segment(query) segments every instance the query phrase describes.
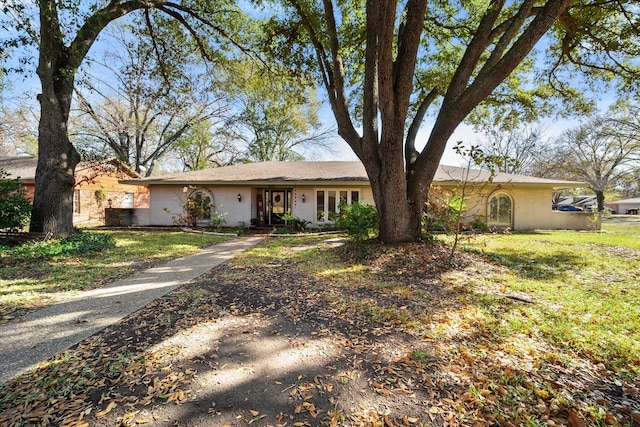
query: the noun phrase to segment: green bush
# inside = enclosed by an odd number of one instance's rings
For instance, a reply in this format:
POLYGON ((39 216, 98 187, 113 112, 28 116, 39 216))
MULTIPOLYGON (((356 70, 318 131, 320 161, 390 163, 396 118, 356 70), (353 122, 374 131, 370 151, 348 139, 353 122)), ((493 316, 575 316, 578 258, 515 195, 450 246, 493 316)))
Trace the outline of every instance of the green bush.
POLYGON ((354 240, 364 240, 369 238, 373 234, 377 232, 379 221, 377 211, 374 206, 362 204, 359 201, 349 205, 341 203, 339 216, 336 221, 336 225, 341 229, 346 231, 354 240))
POLYGON ((295 217, 293 215, 289 214, 284 214, 283 216, 282 214, 282 219, 286 221, 293 230, 298 231, 304 231, 310 222, 306 220, 295 217))
POLYGON ((79 231, 74 234, 66 238, 42 242, 28 242, 7 251, 6 253, 15 256, 27 256, 35 258, 47 258, 59 256, 80 256, 109 249, 114 248, 116 243, 115 238, 109 234, 102 234, 79 231))
POLYGON ((27 198, 19 179, 7 179, 9 175, 4 170, 0 169, 0 230, 18 231, 24 227, 29 222, 32 207, 30 202, 27 198))

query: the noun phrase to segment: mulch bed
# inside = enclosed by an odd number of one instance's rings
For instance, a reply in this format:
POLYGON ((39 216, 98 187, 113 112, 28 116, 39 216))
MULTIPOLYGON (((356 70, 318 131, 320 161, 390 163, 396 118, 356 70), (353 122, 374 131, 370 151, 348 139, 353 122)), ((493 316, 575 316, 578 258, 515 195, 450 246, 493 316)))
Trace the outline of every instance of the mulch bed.
POLYGON ((479 294, 494 297, 492 310, 515 310, 526 302, 500 297, 500 287, 488 282, 483 289, 465 287, 458 279, 463 275, 481 277, 502 268, 472 254, 456 254, 455 270, 449 260, 449 249, 436 245, 415 244, 390 247, 374 244, 325 249, 335 268, 326 274, 309 274, 305 266, 293 261, 273 262, 248 267, 226 263, 83 342, 76 347, 0 388, 0 425, 128 426, 139 425, 170 426, 442 426, 591 425, 596 415, 612 425, 640 425, 639 383, 614 383, 604 365, 550 347, 534 337, 518 337, 513 343, 495 334, 482 318, 464 310, 471 297, 479 294), (367 270, 366 281, 351 282, 331 279, 358 262, 367 270))

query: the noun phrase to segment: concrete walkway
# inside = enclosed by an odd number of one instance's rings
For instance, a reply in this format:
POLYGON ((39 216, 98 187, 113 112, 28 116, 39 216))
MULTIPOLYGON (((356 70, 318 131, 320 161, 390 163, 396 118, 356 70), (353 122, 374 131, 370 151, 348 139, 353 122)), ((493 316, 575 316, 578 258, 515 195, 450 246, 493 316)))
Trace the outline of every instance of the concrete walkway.
POLYGON ((249 236, 236 238, 201 250, 195 254, 172 260, 163 265, 135 273, 127 278, 106 284, 100 288, 80 293, 72 298, 31 313, 0 326, 0 385, 40 363, 63 351, 148 304, 153 300, 196 278, 248 248, 252 247, 263 239, 259 236, 249 236))

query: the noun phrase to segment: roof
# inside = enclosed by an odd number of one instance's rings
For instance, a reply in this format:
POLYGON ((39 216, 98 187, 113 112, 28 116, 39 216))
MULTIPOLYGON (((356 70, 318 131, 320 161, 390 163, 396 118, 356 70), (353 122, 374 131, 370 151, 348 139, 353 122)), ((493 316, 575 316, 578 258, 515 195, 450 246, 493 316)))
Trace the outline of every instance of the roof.
POLYGON ((13 178, 19 178, 23 181, 34 181, 38 158, 30 156, 0 156, 0 169, 5 171, 13 178))
MULTIPOLYGON (((321 182, 368 185, 368 177, 362 162, 330 161, 308 162, 304 161, 290 162, 269 161, 265 162, 240 164, 194 171, 170 174, 133 180, 122 181, 122 183, 144 185, 212 185, 216 184, 237 185, 311 184, 321 182)), ((503 184, 510 183, 515 184, 561 188, 586 186, 584 182, 554 180, 521 175, 499 173, 491 179, 490 172, 482 170, 468 170, 464 168, 449 166, 440 166, 434 178, 434 184, 459 183, 465 175, 468 181, 478 183, 490 181, 496 184, 503 184)))
POLYGON ((589 184, 579 181, 568 181, 553 179, 535 177, 527 175, 511 174, 499 172, 492 177, 490 171, 477 169, 468 169, 460 167, 440 165, 433 180, 434 184, 454 183, 458 183, 464 180, 474 183, 481 183, 490 182, 494 184, 517 184, 527 186, 541 186, 557 188, 564 188, 583 187, 589 184))
MULTIPOLYGON (((24 182, 34 182, 35 179, 38 157, 32 156, 0 156, 0 169, 5 170, 12 178, 19 178, 24 182)), ((119 160, 115 159, 107 159, 107 160, 95 162, 81 162, 76 168, 76 172, 95 166, 97 164, 107 164, 112 165, 123 171, 132 178, 137 178, 139 175, 119 160)))
POLYGON ((606 204, 640 204, 640 198, 631 198, 629 199, 625 199, 613 201, 607 201, 606 204))

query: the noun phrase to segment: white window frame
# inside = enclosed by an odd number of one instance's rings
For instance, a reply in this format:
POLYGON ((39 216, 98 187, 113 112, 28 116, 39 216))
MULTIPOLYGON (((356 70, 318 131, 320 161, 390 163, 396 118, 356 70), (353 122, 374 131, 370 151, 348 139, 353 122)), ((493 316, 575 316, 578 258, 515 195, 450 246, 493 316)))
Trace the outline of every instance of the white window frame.
POLYGON ((362 202, 362 190, 359 188, 316 188, 314 191, 314 204, 315 202, 314 214, 315 222, 320 223, 333 223, 334 221, 328 217, 333 213, 337 216, 340 211, 339 207, 341 198, 339 193, 346 192, 347 194, 346 203, 349 205, 353 203, 353 193, 357 192, 358 195, 357 200, 362 202), (320 212, 319 213, 318 194, 322 190, 324 193, 323 206, 324 208, 322 218, 319 218, 320 212), (330 212, 328 208, 329 206, 329 192, 335 192, 335 212, 330 212))
POLYGON ((73 214, 74 214, 78 215, 82 213, 81 202, 81 190, 78 189, 74 189, 73 196, 73 214))
POLYGON ((487 224, 490 226, 513 226, 515 203, 513 197, 509 194, 503 191, 499 191, 490 195, 487 205, 487 224), (491 204, 492 200, 500 197, 505 197, 509 199, 510 205, 510 215, 509 222, 492 221, 491 212, 491 204))

